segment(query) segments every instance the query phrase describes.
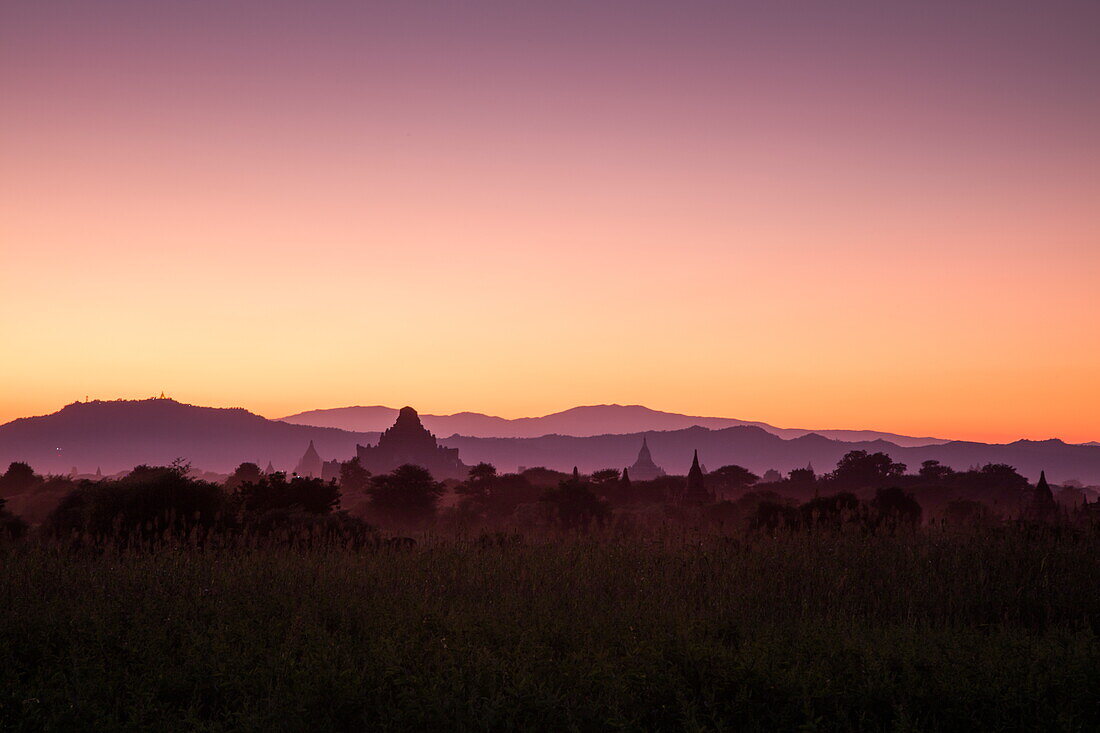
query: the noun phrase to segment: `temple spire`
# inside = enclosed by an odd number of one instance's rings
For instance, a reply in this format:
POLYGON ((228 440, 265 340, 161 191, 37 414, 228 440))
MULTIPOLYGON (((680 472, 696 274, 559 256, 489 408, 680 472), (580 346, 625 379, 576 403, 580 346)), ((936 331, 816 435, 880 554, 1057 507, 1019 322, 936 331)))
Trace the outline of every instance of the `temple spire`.
POLYGON ((699 462, 698 451, 695 449, 692 464, 687 476, 687 485, 683 495, 683 502, 693 504, 708 503, 714 500, 711 494, 706 490, 704 481, 703 472, 699 462))
POLYGON ((647 438, 643 434, 643 441, 636 460, 634 464, 629 467, 633 473, 635 479, 644 481, 651 480, 665 475, 664 470, 659 467, 653 460, 648 445, 647 438))

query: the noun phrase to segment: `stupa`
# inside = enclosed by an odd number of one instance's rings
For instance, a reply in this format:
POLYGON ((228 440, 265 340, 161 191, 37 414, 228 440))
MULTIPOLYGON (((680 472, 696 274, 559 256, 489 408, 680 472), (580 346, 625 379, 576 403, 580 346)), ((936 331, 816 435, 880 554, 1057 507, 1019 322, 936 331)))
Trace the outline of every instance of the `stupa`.
POLYGON ((634 464, 628 467, 631 479, 637 481, 646 481, 655 479, 666 475, 664 470, 655 463, 652 458, 647 443, 646 439, 643 435, 643 442, 637 458, 634 464))
POLYGON ((704 474, 699 462, 697 449, 694 454, 692 465, 687 476, 687 486, 682 496, 682 502, 685 504, 702 504, 714 502, 714 495, 707 491, 704 484, 704 474))
POLYGON ((322 460, 315 448, 313 441, 311 440, 304 454, 294 469, 294 473, 300 476, 310 478, 320 477, 322 474, 322 460))

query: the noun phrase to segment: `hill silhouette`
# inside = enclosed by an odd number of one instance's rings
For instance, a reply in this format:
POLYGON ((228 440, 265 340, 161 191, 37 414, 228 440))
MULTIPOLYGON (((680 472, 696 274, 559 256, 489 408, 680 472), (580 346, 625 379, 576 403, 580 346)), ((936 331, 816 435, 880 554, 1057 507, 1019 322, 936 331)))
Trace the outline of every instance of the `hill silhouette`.
MULTIPOLYGON (((886 432, 865 430, 813 430, 775 427, 766 423, 719 417, 694 416, 658 411, 639 405, 607 404, 577 407, 543 416, 509 419, 472 412, 462 412, 450 415, 421 414, 424 426, 439 436, 459 435, 473 437, 530 438, 552 435, 583 437, 612 434, 681 430, 696 426, 712 429, 746 426, 758 427, 772 434, 789 439, 815 433, 834 440, 853 441, 884 440, 903 446, 927 445, 948 442, 938 438, 905 436, 886 432)), ((381 406, 357 406, 307 411, 280 418, 284 422, 365 432, 381 431, 389 427, 397 416, 397 409, 381 406)))
MULTIPOLYGON (((101 467, 106 474, 129 469, 138 464, 166 464, 179 457, 206 471, 228 472, 244 460, 266 465, 270 460, 278 470, 291 470, 312 440, 323 459, 349 459, 356 454, 356 444, 377 443, 380 434, 292 424, 268 419, 239 408, 224 409, 188 405, 167 399, 74 403, 51 415, 19 419, 0 426, 0 468, 15 460, 26 460, 40 472, 66 473, 74 466, 87 473, 101 467)), ((455 435, 439 440, 441 445, 459 449, 463 463, 491 462, 503 471, 534 465, 569 471, 574 465, 587 472, 607 467, 621 468, 634 462, 644 434, 656 463, 671 473, 685 473, 696 448, 704 465, 712 469, 729 464, 739 464, 759 474, 771 467, 785 472, 811 463, 820 470, 828 470, 849 450, 883 451, 915 470, 923 460, 937 460, 958 470, 988 463, 1009 463, 1034 482, 1044 468, 1053 482, 1075 479, 1100 485, 1100 446, 1071 445, 1059 440, 1029 441, 997 444, 957 441, 925 446, 902 446, 883 440, 845 442, 811 432, 788 440, 760 427, 741 425, 716 429, 694 426, 683 429, 583 436, 551 435, 529 438, 491 438, 455 435)))
POLYGON ((179 457, 206 471, 229 472, 244 460, 266 465, 269 460, 277 470, 292 470, 311 440, 323 458, 354 456, 356 444, 378 439, 376 435, 365 435, 341 430, 296 425, 270 420, 240 408, 213 408, 188 405, 169 399, 76 402, 51 415, 18 419, 0 426, 0 466, 16 460, 27 461, 39 471, 66 473, 75 466, 82 472, 94 472, 97 467, 109 474, 141 464, 166 465, 179 457))
POLYGON ((601 468, 629 466, 635 459, 644 434, 654 461, 669 473, 686 474, 696 448, 701 461, 711 469, 734 463, 760 474, 772 467, 785 473, 811 463, 821 471, 830 470, 844 454, 852 450, 883 451, 915 472, 924 460, 937 460, 957 470, 993 463, 1007 463, 1034 482, 1043 470, 1052 481, 1078 479, 1089 484, 1100 484, 1100 447, 1068 444, 1060 440, 1034 441, 1023 440, 1002 445, 960 441, 928 446, 902 446, 883 440, 849 442, 833 440, 813 433, 787 440, 756 426, 738 426, 716 430, 696 427, 675 431, 581 437, 556 435, 524 439, 481 438, 453 436, 440 442, 458 449, 466 462, 486 461, 508 471, 518 466, 546 466, 563 470, 574 464, 587 473, 601 468))

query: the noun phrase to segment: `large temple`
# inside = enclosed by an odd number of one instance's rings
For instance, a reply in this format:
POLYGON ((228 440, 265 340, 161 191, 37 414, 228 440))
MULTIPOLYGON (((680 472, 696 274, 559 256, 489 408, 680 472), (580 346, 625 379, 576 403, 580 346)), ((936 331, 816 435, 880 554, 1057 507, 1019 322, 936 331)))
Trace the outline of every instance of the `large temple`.
POLYGON ((635 463, 628 468, 632 480, 639 481, 646 481, 655 479, 666 475, 664 470, 655 463, 652 458, 647 443, 646 439, 643 435, 643 442, 635 463))
POLYGON ((458 450, 439 446, 435 436, 424 428, 417 413, 413 408, 406 406, 401 409, 395 424, 382 434, 377 445, 357 445, 357 453, 361 466, 375 475, 389 472, 404 464, 413 464, 427 469, 435 479, 465 479, 470 468, 459 460, 458 450))

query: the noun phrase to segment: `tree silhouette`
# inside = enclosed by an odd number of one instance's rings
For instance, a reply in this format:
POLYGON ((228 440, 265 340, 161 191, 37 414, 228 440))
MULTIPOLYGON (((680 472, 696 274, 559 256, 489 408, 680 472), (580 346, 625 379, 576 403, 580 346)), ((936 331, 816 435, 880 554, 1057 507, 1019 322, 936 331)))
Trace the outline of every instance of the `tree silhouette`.
POLYGON ((807 527, 825 527, 838 530, 845 523, 859 520, 861 513, 861 506, 857 497, 849 492, 842 492, 837 494, 815 498, 801 505, 798 510, 803 525, 807 527))
POLYGON ((371 486, 367 492, 370 497, 370 509, 380 520, 394 524, 409 525, 422 525, 433 518, 437 502, 444 490, 443 485, 435 481, 429 471, 419 466, 404 464, 390 473, 372 477, 371 486))
POLYGON ((878 487, 895 478, 904 475, 906 468, 906 464, 893 462, 888 454, 880 452, 873 453, 863 450, 850 451, 842 457, 829 477, 831 481, 844 488, 853 489, 878 487))
POLYGON ((739 493, 746 490, 758 481, 760 477, 748 470, 738 465, 725 465, 707 474, 706 478, 708 487, 721 495, 732 493, 739 493))
POLYGON ((816 475, 812 468, 804 468, 794 469, 789 472, 787 482, 795 486, 802 487, 812 486, 816 481, 816 475))
POLYGON ((63 498, 46 521, 47 530, 56 536, 67 537, 77 532, 103 538, 114 538, 122 541, 155 539, 170 533, 181 536, 197 526, 212 527, 226 517, 226 494, 219 485, 187 476, 187 467, 183 464, 166 467, 137 466, 122 479, 96 482, 82 482, 78 488, 63 498))
POLYGON ((10 496, 26 492, 43 482, 42 477, 36 475, 29 464, 22 462, 12 462, 5 473, 0 476, 0 496, 10 496))
POLYGON ((5 508, 6 500, 0 496, 0 542, 7 540, 16 540, 21 538, 25 535, 28 528, 26 522, 21 518, 8 512, 5 508))
POLYGON ((925 481, 933 483, 939 483, 945 481, 955 474, 954 470, 949 467, 942 464, 937 460, 927 460, 922 462, 918 475, 925 481))
POLYGON ((566 529, 574 529, 586 527, 594 521, 602 524, 608 513, 608 505, 593 493, 590 484, 579 477, 575 472, 573 477, 562 481, 557 488, 546 491, 542 500, 555 508, 560 525, 566 529))
POLYGON ((591 488, 596 495, 605 499, 617 496, 620 485, 620 474, 619 470, 612 468, 605 468, 593 472, 590 478, 590 484, 591 488))
POLYGON ((338 484, 343 493, 365 493, 370 487, 371 472, 363 468, 357 455, 349 460, 341 463, 338 484))
POLYGON ((309 478, 296 476, 288 480, 285 473, 277 472, 272 474, 261 476, 259 481, 242 484, 236 495, 243 510, 247 513, 256 515, 275 510, 300 511, 311 514, 327 514, 339 505, 341 493, 334 482, 326 482, 319 478, 309 478))
POLYGON ((1014 492, 1027 490, 1029 486, 1027 479, 1018 473, 1014 467, 1006 464, 986 464, 976 471, 969 471, 959 476, 966 487, 972 490, 985 491, 1005 490, 1014 492))
POLYGON ((922 515, 922 509, 920 505, 912 495, 897 487, 879 488, 874 498, 871 502, 871 507, 874 511, 878 523, 883 523, 890 527, 895 527, 899 525, 916 525, 920 523, 922 515))
POLYGON ((498 471, 494 465, 486 462, 480 462, 469 469, 468 476, 469 482, 474 484, 489 485, 498 477, 498 471))
POLYGON ((256 463, 244 462, 239 465, 227 479, 224 485, 227 491, 231 493, 236 492, 244 483, 259 483, 264 474, 256 463))

